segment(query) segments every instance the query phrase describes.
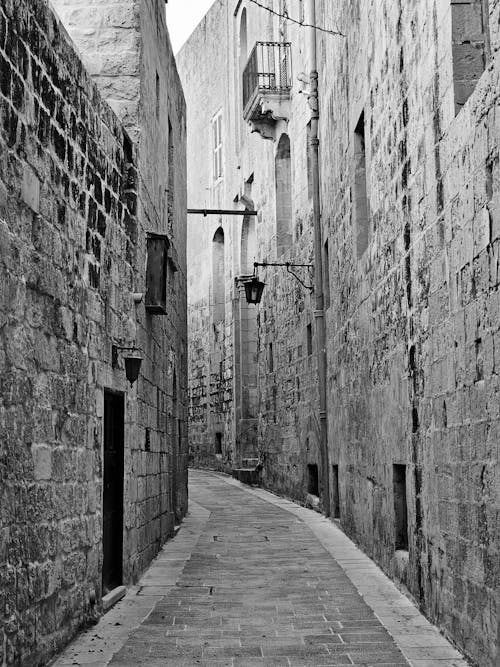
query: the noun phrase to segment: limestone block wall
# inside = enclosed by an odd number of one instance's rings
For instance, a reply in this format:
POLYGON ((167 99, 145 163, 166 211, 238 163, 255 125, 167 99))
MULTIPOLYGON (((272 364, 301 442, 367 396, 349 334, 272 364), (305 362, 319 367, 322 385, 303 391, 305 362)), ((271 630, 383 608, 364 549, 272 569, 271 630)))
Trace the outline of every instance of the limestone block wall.
MULTIPOLYGON (((481 666, 498 662, 498 600, 499 488, 496 350, 497 345, 498 163, 498 1, 454 3, 450 0, 341 2, 316 1, 317 24, 342 35, 316 31, 320 110, 321 214, 328 259, 325 275, 327 337, 330 510, 346 530, 391 576, 404 584, 426 613, 481 666)), ((277 260, 276 158, 282 132, 290 137, 292 209, 292 241, 281 257, 306 263, 312 259, 311 202, 307 155, 307 89, 297 75, 310 72, 306 29, 283 23, 248 2, 216 3, 180 53, 179 65, 188 100, 189 162, 196 167, 189 186, 194 206, 255 207, 257 260, 277 260), (270 140, 265 140, 242 123, 240 76, 247 56, 257 40, 292 41, 293 83, 289 123, 278 123, 270 140), (221 107, 224 112, 224 182, 218 190, 211 183, 211 118, 221 107), (200 90, 211 91, 201 103, 200 90)), ((303 501, 309 487, 307 465, 318 464, 317 385, 313 309, 309 294, 276 268, 259 271, 267 286, 256 315, 257 349, 251 356, 257 367, 257 454, 262 462, 262 483, 303 501)), ((195 270, 190 278, 191 303, 204 309, 191 309, 190 396, 198 449, 214 452, 209 358, 212 353, 210 321, 211 242, 220 220, 200 234, 199 220, 190 235, 195 270)), ((226 413, 224 434, 232 463, 238 460, 241 387, 237 381, 241 359, 241 295, 232 282, 243 268, 241 221, 227 219, 225 287, 233 303, 226 302, 225 364, 232 368, 233 394, 226 413)), ((286 7, 294 17, 296 4, 286 7)))
POLYGON ((7 665, 41 665, 82 626, 100 613, 102 588, 102 502, 104 389, 125 396, 123 582, 135 582, 186 510, 186 393, 185 214, 184 101, 167 41, 160 41, 158 70, 165 116, 156 115, 156 95, 151 103, 145 83, 133 122, 127 126, 139 143, 135 144, 86 71, 68 35, 45 1, 5 2, 0 9, 0 281, 0 431, 0 642, 2 658, 7 665), (145 292, 146 262, 146 233, 151 231, 169 234, 174 267, 167 289, 167 316, 150 315, 132 295, 145 292), (145 356, 139 379, 131 389, 122 365, 112 368, 111 344, 136 345, 145 356), (156 161, 166 183, 176 189, 171 219, 159 206, 168 196, 152 186, 156 161), (152 135, 162 133, 167 125, 170 116, 174 179, 168 179, 168 133, 149 156, 148 170, 144 169, 152 135), (160 116, 163 128, 154 126, 160 116))
MULTIPOLYGON (((250 3, 216 2, 179 53, 178 64, 187 102, 188 122, 189 207, 253 209, 259 214, 251 220, 229 216, 218 218, 190 217, 188 239, 189 268, 190 404, 191 453, 194 462, 229 469, 240 466, 244 457, 261 459, 263 484, 304 500, 307 493, 307 463, 318 464, 314 347, 307 349, 307 326, 314 328, 310 295, 283 269, 262 269, 259 273, 267 284, 261 306, 247 309, 244 294, 235 284, 235 277, 252 272, 254 260, 311 262, 311 208, 305 164, 307 141, 307 102, 296 75, 305 69, 305 36, 299 28, 293 34, 293 70, 292 111, 289 123, 280 122, 276 128, 274 140, 265 140, 244 123, 241 90, 243 69, 256 41, 284 40, 278 20, 250 3), (213 237, 220 225, 224 232, 225 260, 225 314, 224 327, 213 328, 213 237), (281 171, 287 203, 281 212, 283 223, 288 225, 285 248, 278 238, 276 171, 275 160, 282 133, 290 136, 289 176, 281 171), (221 111, 223 119, 223 179, 213 182, 212 118, 221 111), (217 432, 223 433, 222 452, 216 459, 217 432), (272 370, 269 362, 272 348, 272 370)), ((301 271, 306 283, 311 281, 312 273, 301 271)))
MULTIPOLYGON (((86 69, 98 85, 103 96, 127 128, 135 142, 139 131, 138 124, 138 117, 141 89, 141 4, 133 0, 112 0, 104 4, 98 0, 52 0, 51 3, 76 45, 86 69)), ((152 42, 156 44, 156 35, 152 30, 149 34, 152 42)), ((148 8, 154 0, 148 0, 144 3, 148 8)))
MULTIPOLYGON (((138 336, 143 342, 146 353, 145 368, 151 383, 146 394, 147 402, 140 416, 144 434, 154 414, 165 413, 157 422, 166 424, 168 433, 165 439, 159 431, 148 436, 160 459, 164 487, 176 485, 176 515, 181 518, 187 509, 187 332, 186 297, 186 209, 185 102, 170 44, 165 18, 164 4, 158 0, 130 0, 107 3, 71 0, 52 1, 82 56, 83 61, 103 96, 116 113, 136 144, 136 157, 138 177, 138 216, 147 232, 167 235, 171 244, 170 254, 174 270, 169 272, 167 314, 161 317, 148 315, 142 304, 138 336), (174 404, 174 383, 179 397, 174 404), (157 394, 155 386, 161 387, 163 393, 157 394)), ((137 570, 142 571, 156 548, 153 544, 148 553, 138 554, 137 570)), ((156 507, 149 504, 144 508, 147 520, 156 520, 156 507)), ((148 465, 143 459, 142 437, 136 456, 138 466, 148 465)), ((138 266, 146 267, 145 246, 142 256, 138 257, 138 266)), ((149 493, 145 488, 140 495, 145 503, 149 493)))
MULTIPOLYGON (((193 461, 203 461, 217 467, 230 466, 232 458, 233 421, 232 414, 233 382, 232 332, 233 312, 232 291, 234 278, 232 252, 236 221, 218 216, 205 217, 190 215, 188 221, 188 294, 190 393, 190 454, 193 461), (217 247, 222 256, 222 262, 216 262, 214 238, 218 230, 223 230, 223 242, 217 247), (216 310, 221 318, 215 323, 214 316, 216 310)), ((188 138, 188 167, 190 176, 188 183, 188 200, 190 208, 232 208, 227 205, 232 173, 230 160, 231 150, 228 144, 233 120, 229 101, 228 74, 225 70, 227 10, 224 4, 218 2, 211 9, 176 59, 186 97, 188 138), (215 177, 213 159, 213 121, 218 114, 221 118, 222 136, 222 172, 219 178, 215 177)))
MULTIPOLYGON (((491 0, 482 20, 489 29, 490 53, 478 82, 475 66, 468 76, 467 61, 457 61, 456 42, 465 31, 475 26, 475 53, 480 53, 483 28, 468 19, 458 25, 452 2, 419 2, 320 3, 319 20, 346 33, 345 39, 320 36, 321 144, 324 236, 329 240, 331 304, 328 314, 329 432, 331 464, 338 466, 341 522, 345 530, 392 576, 404 583, 428 615, 482 667, 498 664, 499 506, 498 422, 498 383, 495 351, 498 345, 498 108, 498 3, 491 0), (359 251, 356 171, 359 164, 359 121, 364 112, 367 199, 369 212, 366 249, 359 251), (401 487, 406 493, 408 545, 399 543, 401 487), (457 85, 464 77, 474 91, 464 105, 456 106, 457 85)), ((481 11, 481 3, 471 3, 473 12, 481 11)))

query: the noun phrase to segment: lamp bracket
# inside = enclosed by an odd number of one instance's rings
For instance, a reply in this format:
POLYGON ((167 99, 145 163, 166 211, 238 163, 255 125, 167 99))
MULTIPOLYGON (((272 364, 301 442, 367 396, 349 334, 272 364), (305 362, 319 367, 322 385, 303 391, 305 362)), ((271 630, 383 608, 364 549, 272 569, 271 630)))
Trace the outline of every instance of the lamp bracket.
POLYGON ((257 267, 261 266, 262 267, 272 266, 277 267, 286 267, 287 272, 291 274, 304 288, 310 290, 312 293, 314 290, 314 285, 308 285, 290 268, 303 268, 314 269, 314 265, 312 264, 297 263, 287 262, 283 263, 263 262, 254 262, 254 276, 256 273, 257 267))
POLYGON ((132 347, 128 346, 120 346, 113 344, 112 345, 112 353, 111 357, 112 363, 112 368, 116 368, 118 365, 118 355, 120 351, 133 351, 137 350, 137 347, 133 346, 132 347))
POLYGON ((237 276, 235 277, 235 281, 237 284, 242 283, 248 282, 252 280, 255 275, 255 271, 254 274, 248 275, 243 275, 237 276))

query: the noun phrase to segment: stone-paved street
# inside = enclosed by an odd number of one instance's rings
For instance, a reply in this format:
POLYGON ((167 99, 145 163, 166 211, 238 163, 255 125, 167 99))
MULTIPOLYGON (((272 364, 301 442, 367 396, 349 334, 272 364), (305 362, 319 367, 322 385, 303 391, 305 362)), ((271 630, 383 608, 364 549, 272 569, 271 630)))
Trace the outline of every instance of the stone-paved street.
POLYGON ((98 627, 87 633, 63 655, 56 665, 110 664, 114 667, 208 665, 215 667, 327 665, 358 665, 434 667, 461 667, 467 664, 378 569, 328 519, 265 492, 248 488, 216 473, 190 471, 191 515, 175 540, 169 544, 136 589, 114 608, 103 621, 109 630, 98 627), (142 616, 146 616, 148 604, 152 610, 142 622, 134 616, 134 605, 141 605, 142 616), (106 638, 115 631, 113 642, 106 638))

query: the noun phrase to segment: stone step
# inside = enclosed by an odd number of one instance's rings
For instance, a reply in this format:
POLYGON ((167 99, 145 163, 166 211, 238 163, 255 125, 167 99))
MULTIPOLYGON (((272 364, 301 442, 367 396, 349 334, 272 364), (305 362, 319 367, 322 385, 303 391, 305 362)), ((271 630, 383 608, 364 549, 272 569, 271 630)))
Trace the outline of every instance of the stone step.
POLYGON ((125 586, 122 585, 115 588, 108 593, 102 597, 102 601, 103 611, 105 613, 108 611, 118 602, 126 595, 127 590, 125 586))

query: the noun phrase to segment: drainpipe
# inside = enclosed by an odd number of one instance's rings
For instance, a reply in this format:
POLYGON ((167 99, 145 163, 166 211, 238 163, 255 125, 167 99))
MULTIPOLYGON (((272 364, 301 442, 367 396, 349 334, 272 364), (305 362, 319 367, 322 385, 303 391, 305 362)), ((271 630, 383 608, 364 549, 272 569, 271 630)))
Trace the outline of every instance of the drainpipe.
MULTIPOLYGON (((314 233, 314 262, 315 326, 317 346, 317 352, 319 404, 320 442, 323 502, 324 514, 330 516, 329 458, 328 445, 327 399, 327 369, 326 346, 326 330, 324 308, 323 277, 323 248, 320 198, 319 151, 318 126, 319 120, 317 54, 316 30, 312 26, 308 30, 308 45, 310 74, 308 102, 310 109, 310 127, 309 140, 312 176, 313 219, 314 233)), ((311 26, 316 25, 316 0, 308 0, 307 6, 306 22, 311 26)))

